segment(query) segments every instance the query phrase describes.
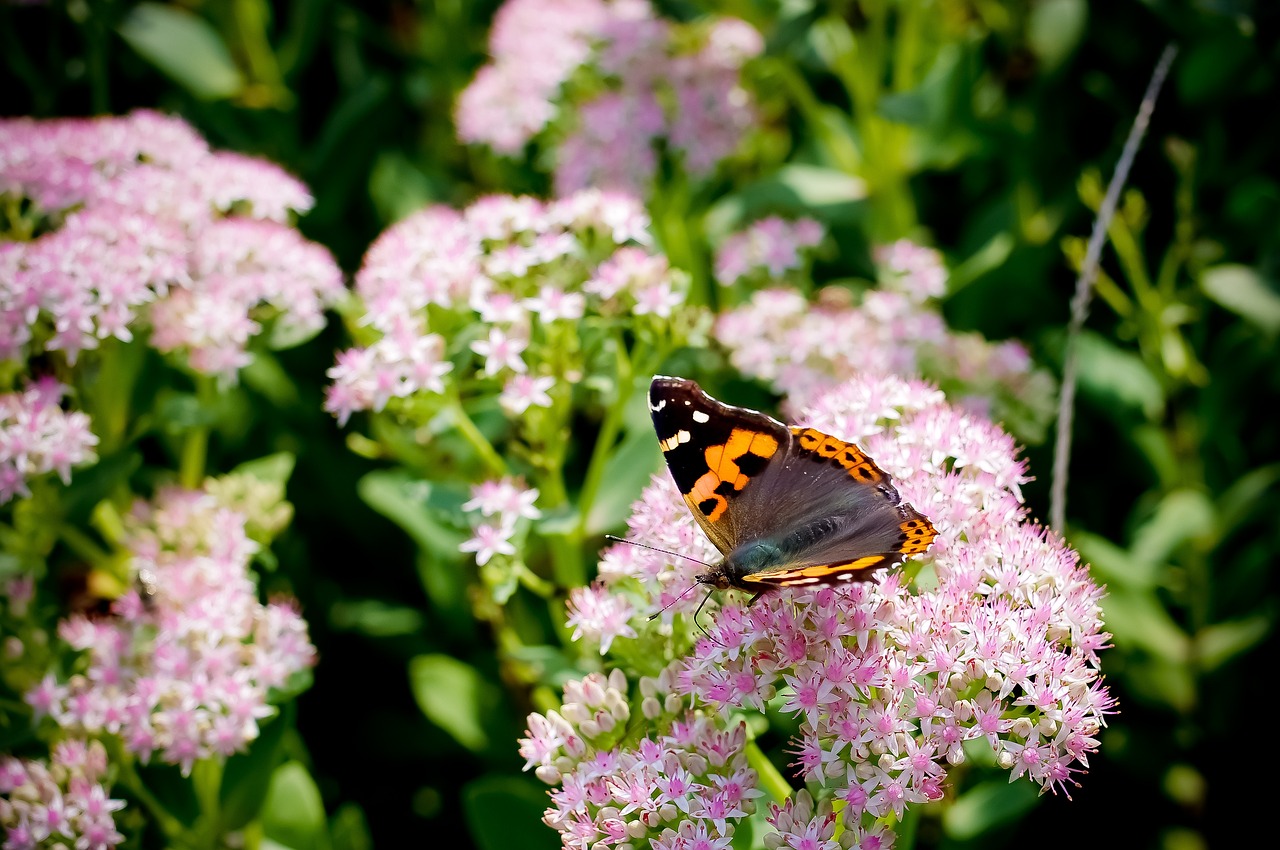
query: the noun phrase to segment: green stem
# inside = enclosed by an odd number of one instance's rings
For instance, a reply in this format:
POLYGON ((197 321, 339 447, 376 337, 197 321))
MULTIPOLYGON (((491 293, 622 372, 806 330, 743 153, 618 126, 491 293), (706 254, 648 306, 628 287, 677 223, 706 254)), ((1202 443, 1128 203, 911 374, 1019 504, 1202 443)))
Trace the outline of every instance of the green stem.
POLYGON ((99 545, 85 533, 69 523, 61 523, 58 528, 58 536, 72 552, 93 566, 106 566, 111 562, 112 558, 111 554, 99 545))
POLYGON ((604 473, 622 425, 625 408, 634 390, 634 379, 631 361, 621 336, 615 332, 614 345, 616 358, 615 397, 605 413, 588 466, 578 504, 579 520, 574 539, 580 544, 586 537, 590 511, 602 484, 604 473))
POLYGON ((556 585, 543 579, 534 573, 522 563, 516 566, 516 575, 521 585, 535 594, 545 599, 553 599, 556 593, 556 585))
POLYGON ((691 229, 695 224, 695 217, 690 211, 693 205, 688 177, 681 173, 665 184, 655 198, 653 217, 654 227, 658 234, 661 247, 672 267, 682 269, 690 275, 690 287, 687 303, 715 308, 716 293, 712 288, 699 248, 700 239, 691 236, 691 229))
POLYGON ((90 99, 92 108, 95 113, 104 114, 110 111, 109 80, 107 58, 108 40, 113 36, 110 32, 111 23, 107 18, 110 4, 103 2, 92 4, 88 20, 84 28, 87 40, 86 51, 87 78, 90 84, 90 99))
POLYGON ((208 448, 212 426, 205 424, 211 416, 211 412, 217 392, 215 379, 201 375, 196 380, 196 387, 201 423, 190 428, 185 435, 180 455, 179 468, 179 483, 186 489, 197 489, 202 485, 206 472, 208 448))
POLYGON ((200 810, 197 841, 198 846, 212 850, 220 846, 222 829, 220 797, 224 763, 221 759, 213 757, 196 760, 191 776, 194 789, 200 810))
POLYGON ((156 796, 152 794, 136 771, 133 757, 119 747, 113 746, 112 764, 118 767, 118 782, 128 789, 129 793, 147 810, 152 820, 161 830, 172 845, 180 846, 186 832, 181 822, 169 812, 156 796))
POLYGON ((781 806, 795 791, 780 772, 767 757, 754 740, 749 740, 745 747, 748 764, 756 772, 759 782, 759 786, 770 798, 774 802, 781 806))
POLYGON ((894 847, 898 850, 909 850, 916 845, 920 825, 923 815, 923 807, 917 806, 909 806, 904 808, 904 813, 899 825, 895 830, 895 840, 894 847))
POLYGON ((508 471, 507 465, 503 459, 465 411, 460 399, 455 396, 450 400, 455 424, 461 434, 477 453, 487 468, 489 473, 498 477, 506 475, 508 471))

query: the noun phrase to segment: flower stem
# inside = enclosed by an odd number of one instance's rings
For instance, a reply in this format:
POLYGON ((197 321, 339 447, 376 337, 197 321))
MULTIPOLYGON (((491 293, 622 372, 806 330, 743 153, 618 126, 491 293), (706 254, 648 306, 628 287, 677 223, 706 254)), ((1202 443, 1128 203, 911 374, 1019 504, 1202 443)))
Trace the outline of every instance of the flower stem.
POLYGON ((755 740, 749 740, 744 747, 749 766, 756 772, 759 780, 760 788, 765 791, 774 802, 781 805, 795 792, 786 779, 759 747, 755 740))
POLYGON ((220 845, 221 819, 220 795, 224 764, 218 757, 202 758, 195 762, 192 772, 192 780, 200 811, 198 826, 197 846, 208 848, 212 850, 220 845))
POLYGON ((135 763, 131 754, 116 746, 111 746, 114 752, 110 762, 118 768, 118 780, 147 811, 155 823, 173 846, 182 846, 185 829, 181 822, 171 814, 155 795, 150 792, 135 769, 135 763))
POLYGON ((606 466, 620 430, 625 409, 634 389, 632 364, 620 335, 614 334, 616 361, 615 396, 605 413, 595 445, 593 449, 578 502, 579 520, 574 539, 580 544, 586 537, 590 511, 601 486, 606 466))
POLYGON ((211 427, 207 423, 211 415, 211 409, 217 393, 214 379, 207 376, 198 376, 196 388, 201 421, 187 430, 181 450, 179 465, 179 481, 182 487, 189 489, 196 489, 200 487, 205 477, 211 427))
POLYGON ((508 470, 505 462, 466 412, 459 398, 455 396, 451 404, 455 425, 461 434, 477 453, 489 472, 494 476, 502 476, 507 474, 508 470))
POLYGON ((93 566, 104 566, 109 564, 112 559, 110 554, 86 534, 70 523, 63 523, 58 526, 58 536, 67 547, 78 556, 93 566))

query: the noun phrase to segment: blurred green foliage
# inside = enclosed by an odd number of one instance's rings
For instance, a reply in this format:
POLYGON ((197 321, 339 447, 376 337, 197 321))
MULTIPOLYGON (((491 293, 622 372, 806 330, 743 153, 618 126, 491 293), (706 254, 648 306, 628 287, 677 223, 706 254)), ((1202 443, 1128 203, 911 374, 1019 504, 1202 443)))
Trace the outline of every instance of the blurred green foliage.
MULTIPOLYGON (((674 210, 665 223, 711 238, 763 210, 811 214, 830 226, 839 248, 816 272, 831 279, 867 269, 867 244, 903 235, 937 244, 956 271, 945 311, 954 327, 1026 340, 1040 361, 1059 364, 1071 290, 1094 212, 1155 61, 1168 42, 1180 51, 1113 226, 1086 335, 1068 500, 1069 537, 1108 588, 1106 620, 1115 639, 1103 662, 1121 706, 1074 801, 1032 799, 1024 786, 979 786, 917 841, 947 848, 1090 842, 1172 848, 1222 846, 1251 819, 1239 811, 1238 784, 1262 779, 1262 765, 1224 758, 1247 748, 1243 710, 1262 689, 1276 643, 1280 428, 1270 406, 1280 393, 1276 335, 1280 327, 1280 109, 1280 9, 1268 2, 1129 2, 950 0, 927 2, 672 2, 655 4, 676 18, 714 10, 751 19, 768 37, 754 81, 768 117, 755 157, 674 210)), ((320 408, 324 372, 343 343, 336 321, 323 335, 246 375, 246 395, 213 444, 212 469, 280 450, 297 456, 288 494, 297 518, 276 546, 279 580, 299 594, 321 656, 314 684, 297 705, 297 738, 261 739, 247 758, 288 753, 263 787, 227 785, 267 799, 263 841, 301 847, 357 848, 466 827, 476 848, 554 848, 557 836, 538 824, 544 786, 521 772, 515 746, 531 694, 505 687, 490 637, 467 613, 465 579, 414 566, 450 532, 406 500, 404 474, 344 448, 344 434, 320 408)), ((216 146, 270 157, 303 178, 318 200, 300 226, 353 272, 370 241, 391 222, 431 200, 460 204, 485 192, 545 192, 548 179, 533 162, 509 162, 455 141, 452 102, 485 57, 485 38, 496 1, 195 0, 172 4, 76 0, 43 4, 0 3, 0 114, 47 117, 156 108, 184 115, 216 146)), ((1029 446, 1032 512, 1047 517, 1049 446, 1029 446)), ((522 660, 552 671, 569 662, 550 653, 522 660)))

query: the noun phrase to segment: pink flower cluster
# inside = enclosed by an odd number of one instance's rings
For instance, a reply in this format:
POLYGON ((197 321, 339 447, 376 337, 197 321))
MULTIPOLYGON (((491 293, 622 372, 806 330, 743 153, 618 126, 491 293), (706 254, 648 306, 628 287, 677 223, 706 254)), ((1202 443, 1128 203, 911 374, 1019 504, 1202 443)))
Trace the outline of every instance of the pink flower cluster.
MULTIPOLYGON (((872 583, 769 593, 747 609, 723 595, 705 637, 677 671, 675 690, 691 700, 723 710, 777 708, 801 719, 793 766, 803 779, 845 804, 841 818, 853 844, 884 843, 883 824, 902 819, 906 807, 941 798, 950 768, 971 758, 971 746, 982 741, 1012 779, 1025 776, 1046 790, 1066 791, 1086 765, 1114 703, 1100 676, 1098 652, 1108 644, 1098 605, 1102 594, 1072 550, 1028 517, 1019 491, 1028 476, 1011 437, 990 422, 952 405, 933 386, 892 377, 863 376, 848 381, 802 410, 799 421, 859 443, 893 478, 902 496, 928 516, 940 533, 928 554, 872 583)), ((603 583, 635 601, 639 616, 673 602, 660 620, 668 630, 699 605, 701 594, 678 598, 702 568, 643 548, 619 544, 606 552, 600 570, 603 583)), ((712 562, 720 557, 697 528, 665 474, 648 487, 630 519, 630 538, 712 562)), ((646 637, 643 621, 630 624, 646 637)))
POLYGON ((510 556, 517 554, 513 539, 519 521, 539 518, 542 514, 535 505, 539 494, 537 489, 524 487, 522 482, 509 478, 486 481, 472 487, 472 499, 462 505, 464 512, 479 514, 487 519, 478 524, 472 537, 459 545, 463 553, 474 553, 477 565, 483 567, 496 555, 510 556))
POLYGON ((304 239, 286 220, 314 203, 305 186, 273 164, 238 154, 215 152, 183 121, 143 110, 124 117, 38 121, 26 118, 0 120, 0 194, 29 199, 35 207, 24 220, 6 223, 10 235, 32 240, 0 243, 0 359, 19 359, 46 351, 61 351, 72 364, 81 351, 97 348, 104 339, 130 340, 148 320, 154 327, 150 342, 161 351, 181 353, 194 370, 230 378, 248 361, 247 342, 270 324, 273 340, 294 341, 323 327, 323 311, 344 292, 342 274, 325 248, 304 239))
MULTIPOLYGON (((561 710, 529 715, 529 737, 520 740, 520 753, 543 781, 556 786, 543 821, 561 833, 563 847, 581 850, 651 846, 657 850, 723 850, 728 847, 737 822, 755 812, 755 799, 762 795, 744 752, 745 726, 725 730, 713 719, 685 710, 678 698, 671 706, 673 716, 663 718, 664 732, 646 737, 633 746, 624 743, 630 714, 625 677, 616 669, 606 677, 598 672, 566 685, 561 710)), ((656 680, 644 680, 641 691, 655 692, 656 680)), ((652 695, 644 703, 656 702, 652 695)))
POLYGON ((344 423, 353 412, 409 404, 414 397, 445 394, 447 378, 483 389, 492 386, 504 411, 513 418, 552 407, 552 393, 581 378, 582 327, 594 319, 648 315, 665 321, 682 299, 682 282, 661 257, 639 247, 649 244, 648 219, 639 203, 629 197, 589 190, 549 203, 528 197, 490 196, 460 212, 443 206, 430 207, 390 227, 371 245, 355 283, 365 311, 357 320, 356 337, 372 340, 338 355, 325 407, 344 423))
POLYGON ((991 343, 976 333, 959 333, 949 329, 934 299, 945 290, 945 271, 936 252, 904 242, 876 252, 883 265, 881 287, 867 291, 856 303, 849 290, 833 286, 820 291, 812 304, 795 289, 773 288, 756 292, 748 304, 721 314, 714 330, 717 340, 729 349, 732 364, 743 373, 763 380, 787 396, 786 407, 792 413, 852 376, 871 374, 921 376, 941 386, 951 398, 974 412, 1001 421, 1027 439, 1039 439, 1053 409, 1054 384, 1047 372, 1035 369, 1025 348, 1016 341, 991 343))
POLYGON ((124 801, 109 798, 102 782, 108 770, 107 754, 101 743, 67 740, 53 746, 49 763, 0 755, 0 825, 5 832, 4 850, 37 850, 74 847, 78 850, 107 850, 123 843, 124 837, 116 828, 113 813, 124 807, 124 801))
POLYGON ((792 221, 776 216, 769 216, 753 223, 743 231, 731 235, 717 248, 714 265, 716 281, 727 287, 745 279, 765 281, 776 281, 790 271, 801 269, 804 262, 804 251, 820 244, 825 236, 825 228, 812 218, 802 218, 792 221))
POLYGON ((751 98, 739 83, 742 66, 764 48, 760 34, 742 20, 722 18, 698 26, 674 24, 657 17, 648 0, 508 0, 496 14, 490 39, 491 63, 483 67, 459 99, 456 120, 461 140, 487 144, 500 153, 513 155, 554 123, 561 126, 563 138, 556 153, 555 185, 562 196, 590 186, 644 193, 657 169, 657 145, 662 140, 682 157, 687 172, 703 176, 733 152, 756 116, 751 98))
POLYGON ((130 517, 129 549, 138 584, 114 602, 111 617, 95 619, 76 614, 59 623, 59 636, 74 650, 86 652, 85 667, 62 681, 51 673, 25 696, 38 716, 51 716, 60 727, 77 735, 118 735, 124 746, 145 761, 155 756, 188 772, 197 759, 225 756, 244 750, 258 735, 260 721, 275 714, 269 695, 313 663, 315 654, 305 622, 289 602, 259 603, 249 566, 258 546, 246 533, 247 518, 203 491, 172 490, 161 493, 153 503, 138 503, 130 517))
POLYGON ((62 410, 60 403, 67 389, 54 379, 44 378, 34 382, 21 392, 0 394, 0 506, 15 497, 31 495, 26 482, 33 478, 54 471, 68 484, 72 468, 95 460, 94 446, 99 441, 90 429, 89 416, 80 412, 62 410))

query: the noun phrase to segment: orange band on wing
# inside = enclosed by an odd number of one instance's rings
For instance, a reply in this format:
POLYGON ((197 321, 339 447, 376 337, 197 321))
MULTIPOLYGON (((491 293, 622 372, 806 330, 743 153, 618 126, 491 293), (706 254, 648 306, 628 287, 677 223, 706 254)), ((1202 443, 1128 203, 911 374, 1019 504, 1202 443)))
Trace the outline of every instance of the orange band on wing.
POLYGON ((873 484, 884 480, 884 474, 857 445, 845 442, 812 428, 792 427, 792 431, 796 436, 800 448, 833 462, 847 471, 850 476, 863 483, 873 484))
POLYGON ((777 452, 779 445, 776 438, 767 433, 740 428, 734 428, 725 443, 705 448, 704 455, 708 471, 698 478, 685 496, 691 505, 713 522, 718 521, 728 507, 724 485, 727 481, 733 491, 741 491, 750 480, 740 467, 739 460, 749 454, 766 461, 777 452))

